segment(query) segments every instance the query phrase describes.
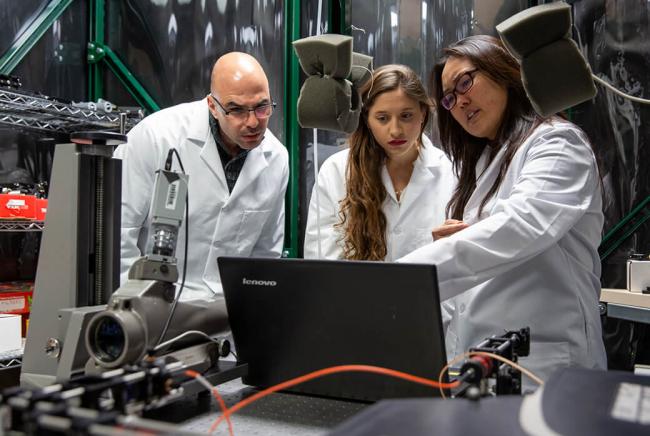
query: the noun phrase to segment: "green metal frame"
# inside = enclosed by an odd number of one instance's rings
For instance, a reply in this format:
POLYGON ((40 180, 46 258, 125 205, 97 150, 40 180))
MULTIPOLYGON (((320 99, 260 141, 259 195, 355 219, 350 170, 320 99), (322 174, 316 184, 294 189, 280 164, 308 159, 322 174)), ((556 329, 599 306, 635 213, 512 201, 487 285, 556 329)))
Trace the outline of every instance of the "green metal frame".
POLYGON ((42 12, 32 22, 19 37, 15 39, 13 43, 0 59, 0 74, 10 74, 26 55, 36 44, 45 33, 67 8, 72 2, 72 0, 51 0, 42 12))
POLYGON ((284 257, 297 257, 298 253, 299 233, 299 222, 300 152, 299 126, 297 120, 297 104, 300 82, 300 66, 292 46, 292 42, 300 38, 301 10, 299 0, 285 0, 285 70, 284 75, 285 91, 284 98, 285 144, 288 150, 289 156, 290 176, 287 188, 286 199, 285 244, 284 257))
POLYGON ((88 43, 88 63, 93 64, 103 61, 106 65, 115 75, 127 90, 135 99, 139 105, 147 109, 150 113, 160 110, 160 107, 153 98, 134 76, 128 68, 108 46, 102 43, 96 41, 88 43))
POLYGON ((89 21, 90 39, 87 48, 87 60, 89 65, 88 74, 88 94, 90 100, 95 101, 103 96, 103 71, 100 64, 105 64, 114 74, 137 103, 151 113, 161 109, 155 100, 110 47, 105 44, 105 0, 91 0, 89 8, 90 22, 89 21))
POLYGON ((610 255, 626 240, 639 229, 638 228, 650 219, 650 196, 648 196, 605 235, 599 248, 601 261, 605 259, 610 255), (621 231, 625 232, 617 239, 611 243, 610 242, 615 235, 620 233, 621 231), (641 216, 637 221, 631 221, 639 216, 641 216), (640 215, 645 211, 645 215, 640 215))
MULTIPOLYGON (((100 62, 104 62, 141 106, 145 107, 150 112, 158 111, 160 107, 151 96, 114 52, 104 43, 105 33, 105 0, 90 0, 89 5, 90 20, 89 25, 90 40, 88 47, 87 59, 89 64, 88 73, 88 97, 91 102, 103 97, 103 73, 100 62)), ((70 5, 73 0, 51 0, 44 9, 15 41, 0 59, 0 74, 10 74, 52 25, 70 5)))
MULTIPOLYGON (((300 161, 301 157, 300 136, 300 128, 297 121, 297 103, 300 86, 301 71, 297 57, 293 49, 292 42, 301 38, 301 6, 299 0, 285 0, 285 92, 284 98, 285 144, 289 153, 290 176, 287 189, 286 200, 285 245, 283 256, 288 257, 297 257, 299 253, 300 228, 299 224, 300 184, 300 161)), ((346 18, 346 6, 350 3, 346 0, 328 0, 327 32, 344 34, 349 33, 346 18)))
MULTIPOLYGON (((103 44, 105 41, 105 0, 90 0, 89 5, 89 40, 103 44)), ((104 79, 103 70, 98 62, 92 62, 88 61, 88 97, 90 101, 96 101, 104 95, 103 83, 104 79)), ((90 56, 87 52, 89 58, 90 56)))
POLYGON ((349 0, 329 0, 328 5, 328 24, 327 28, 329 33, 333 33, 345 35, 350 35, 351 31, 350 24, 347 20, 349 14, 350 2, 349 0))

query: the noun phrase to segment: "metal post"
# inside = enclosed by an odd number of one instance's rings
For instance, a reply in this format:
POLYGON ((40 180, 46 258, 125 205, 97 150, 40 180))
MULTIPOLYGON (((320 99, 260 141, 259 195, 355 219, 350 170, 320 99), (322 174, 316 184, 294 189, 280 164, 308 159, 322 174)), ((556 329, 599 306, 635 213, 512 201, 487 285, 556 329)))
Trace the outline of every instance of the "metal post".
MULTIPOLYGON (((105 0, 91 0, 89 3, 89 38, 90 43, 97 42, 104 43, 105 33, 105 0)), ((103 71, 100 64, 88 55, 88 99, 91 101, 96 101, 104 96, 103 83, 103 71)))
POLYGON ((285 144, 289 152, 290 177, 287 189, 286 200, 285 253, 289 257, 296 257, 298 253, 299 225, 298 226, 299 200, 300 149, 299 126, 297 120, 297 104, 300 82, 300 69, 298 60, 293 50, 292 42, 300 38, 300 0, 285 0, 285 7, 285 92, 284 99, 285 121, 285 144))
POLYGON ((138 103, 150 112, 158 111, 160 107, 153 98, 140 83, 126 66, 105 42, 105 16, 106 4, 105 0, 92 0, 89 4, 89 30, 90 38, 87 48, 88 74, 88 90, 89 100, 96 101, 104 95, 104 86, 103 62, 110 69, 138 103))
POLYGON ((120 112, 119 115, 119 133, 122 134, 126 134, 126 128, 127 114, 124 112, 120 112))
POLYGON ((329 0, 328 5, 328 24, 327 28, 329 33, 333 33, 345 35, 350 35, 350 24, 348 21, 349 16, 350 0, 329 0))
POLYGON ((161 108, 140 82, 136 78, 128 68, 112 50, 109 46, 97 44, 99 50, 103 50, 105 56, 103 59, 109 68, 125 87, 128 92, 135 98, 137 102, 151 113, 160 110, 161 108))

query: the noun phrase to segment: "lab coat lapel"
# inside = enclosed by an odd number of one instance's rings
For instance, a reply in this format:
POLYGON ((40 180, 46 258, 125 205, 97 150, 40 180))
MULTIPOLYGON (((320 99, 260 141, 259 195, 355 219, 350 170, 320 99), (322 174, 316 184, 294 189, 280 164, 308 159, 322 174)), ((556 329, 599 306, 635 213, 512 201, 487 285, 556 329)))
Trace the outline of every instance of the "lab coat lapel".
POLYGON ((392 199, 397 204, 397 199, 394 190, 393 184, 387 169, 386 165, 384 164, 381 169, 381 176, 382 182, 387 192, 388 197, 392 199))
POLYGON ((435 175, 440 164, 440 158, 433 155, 430 151, 433 146, 429 140, 425 136, 423 145, 418 158, 414 163, 414 168, 407 188, 404 193, 401 204, 401 208, 405 213, 411 207, 418 204, 419 197, 423 195, 427 189, 431 189, 435 181, 435 175))
POLYGON ((200 156, 202 160, 208 167, 215 177, 221 180, 225 187, 225 177, 215 141, 211 133, 208 118, 210 115, 208 106, 204 99, 204 104, 201 109, 193 118, 187 129, 187 136, 186 143, 195 145, 193 147, 200 147, 200 156))
POLYGON ((201 158, 214 176, 220 188, 226 192, 228 192, 223 166, 217 148, 217 146, 211 133, 206 119, 203 123, 208 127, 201 140, 203 144, 200 154, 201 158))
MULTIPOLYGON (((487 165, 490 150, 486 146, 476 166, 476 187, 469 199, 466 205, 463 220, 468 223, 471 224, 481 220, 481 218, 478 214, 481 203, 486 195, 493 185, 498 175, 501 163, 506 150, 506 146, 502 146, 490 163, 487 165)), ((485 215, 489 208, 490 203, 493 201, 494 197, 488 201, 483 209, 482 215, 485 215)))

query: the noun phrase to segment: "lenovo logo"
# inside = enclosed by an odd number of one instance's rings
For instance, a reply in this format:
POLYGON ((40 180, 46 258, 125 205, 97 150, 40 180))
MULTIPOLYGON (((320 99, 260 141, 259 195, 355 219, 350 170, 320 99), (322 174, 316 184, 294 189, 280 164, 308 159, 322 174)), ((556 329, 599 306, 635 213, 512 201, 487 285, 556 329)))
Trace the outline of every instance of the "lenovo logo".
POLYGON ((263 286, 276 286, 278 282, 271 280, 251 280, 243 277, 242 282, 244 285, 263 286))

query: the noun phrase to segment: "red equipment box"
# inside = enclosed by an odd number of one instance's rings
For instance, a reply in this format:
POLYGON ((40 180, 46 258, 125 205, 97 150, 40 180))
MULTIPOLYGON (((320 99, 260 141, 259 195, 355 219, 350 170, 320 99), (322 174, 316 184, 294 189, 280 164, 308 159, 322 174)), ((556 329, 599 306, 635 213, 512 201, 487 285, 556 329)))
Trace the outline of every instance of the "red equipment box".
POLYGON ((0 313, 19 314, 22 316, 22 330, 23 336, 26 336, 27 325, 30 312, 33 293, 33 282, 0 282, 0 313))
POLYGON ((36 220, 40 221, 44 221, 45 220, 48 204, 48 200, 46 199, 36 198, 35 201, 36 214, 35 215, 36 220))
POLYGON ((33 294, 33 282, 29 281, 24 282, 0 282, 0 313, 20 314, 29 313, 33 294))
POLYGON ((5 219, 36 219, 36 199, 33 195, 17 194, 0 194, 0 218, 5 219))

